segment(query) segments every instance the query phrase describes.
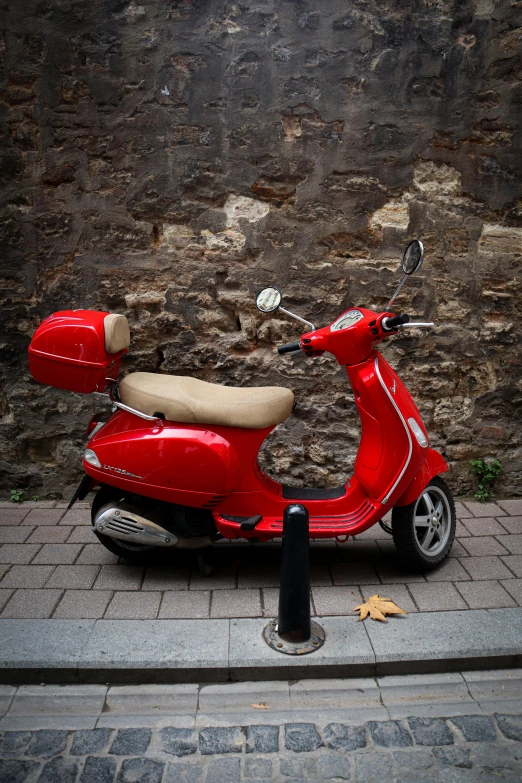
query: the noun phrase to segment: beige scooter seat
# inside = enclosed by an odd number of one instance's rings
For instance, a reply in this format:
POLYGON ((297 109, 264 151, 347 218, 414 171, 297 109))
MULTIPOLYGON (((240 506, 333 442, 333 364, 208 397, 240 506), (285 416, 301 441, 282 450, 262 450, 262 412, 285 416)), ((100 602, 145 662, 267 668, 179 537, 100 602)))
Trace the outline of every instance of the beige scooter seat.
POLYGON ((148 415, 162 413, 168 421, 260 429, 282 422, 290 415, 293 406, 294 396, 291 390, 281 387, 229 387, 210 383, 186 376, 177 376, 138 372, 126 376, 119 386, 119 395, 123 404, 148 415))

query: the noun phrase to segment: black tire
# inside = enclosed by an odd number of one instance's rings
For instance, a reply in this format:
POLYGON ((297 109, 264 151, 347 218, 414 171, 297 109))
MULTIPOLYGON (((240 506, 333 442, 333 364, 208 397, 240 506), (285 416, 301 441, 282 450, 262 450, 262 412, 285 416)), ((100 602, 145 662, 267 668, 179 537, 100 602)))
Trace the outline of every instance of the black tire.
MULTIPOLYGON (((131 562, 140 563, 150 562, 163 553, 161 547, 147 546, 146 547, 130 543, 131 542, 120 545, 119 541, 108 536, 106 536, 93 529, 93 532, 106 549, 117 556, 131 562)), ((93 524, 98 511, 105 505, 109 503, 118 501, 125 497, 125 492, 106 485, 100 488, 93 501, 91 508, 91 519, 93 524)))
POLYGON ((438 475, 432 479, 416 501, 406 506, 394 507, 392 514, 392 523, 393 537, 398 555, 403 564, 409 569, 422 572, 432 570, 446 559, 451 548, 455 536, 456 522, 455 506, 450 489, 438 475), (431 515, 427 500, 431 500, 433 511, 431 515), (428 520, 425 527, 424 518, 428 520))

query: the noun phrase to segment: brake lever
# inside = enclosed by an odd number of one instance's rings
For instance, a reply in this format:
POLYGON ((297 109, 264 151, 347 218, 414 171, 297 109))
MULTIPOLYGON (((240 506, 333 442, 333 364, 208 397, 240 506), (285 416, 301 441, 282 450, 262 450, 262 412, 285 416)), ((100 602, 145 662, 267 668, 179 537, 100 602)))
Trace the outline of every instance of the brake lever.
POLYGON ((410 322, 408 323, 402 324, 395 327, 396 329, 425 327, 427 328, 435 326, 434 322, 422 322, 414 323, 410 322))

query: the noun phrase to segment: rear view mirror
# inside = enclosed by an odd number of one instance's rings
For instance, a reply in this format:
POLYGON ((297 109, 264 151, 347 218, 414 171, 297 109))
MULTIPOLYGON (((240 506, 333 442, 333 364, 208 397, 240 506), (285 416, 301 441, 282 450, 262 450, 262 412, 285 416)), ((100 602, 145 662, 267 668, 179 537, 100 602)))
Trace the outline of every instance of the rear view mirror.
POLYGON ((282 294, 276 287, 269 287, 262 290, 256 297, 256 307, 264 314, 273 312, 279 308, 282 300, 282 294))
POLYGON ((411 275, 419 269, 423 261, 423 244, 418 240, 413 240, 407 247, 403 255, 402 266, 403 272, 407 275, 411 275))

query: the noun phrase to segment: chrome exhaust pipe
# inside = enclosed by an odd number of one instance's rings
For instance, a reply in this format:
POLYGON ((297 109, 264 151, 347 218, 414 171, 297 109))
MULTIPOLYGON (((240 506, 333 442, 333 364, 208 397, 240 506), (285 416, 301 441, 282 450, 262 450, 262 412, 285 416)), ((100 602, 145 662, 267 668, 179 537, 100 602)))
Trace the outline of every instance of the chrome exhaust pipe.
POLYGON ((210 546, 212 542, 209 536, 193 537, 179 537, 152 521, 124 507, 106 506, 101 509, 94 521, 93 529, 102 534, 115 539, 134 543, 140 545, 147 546, 194 549, 210 546))
POLYGON ((174 534, 164 528, 140 515, 123 508, 111 506, 101 509, 95 519, 93 527, 95 531, 112 538, 145 546, 168 547, 175 547, 180 539, 174 534))

